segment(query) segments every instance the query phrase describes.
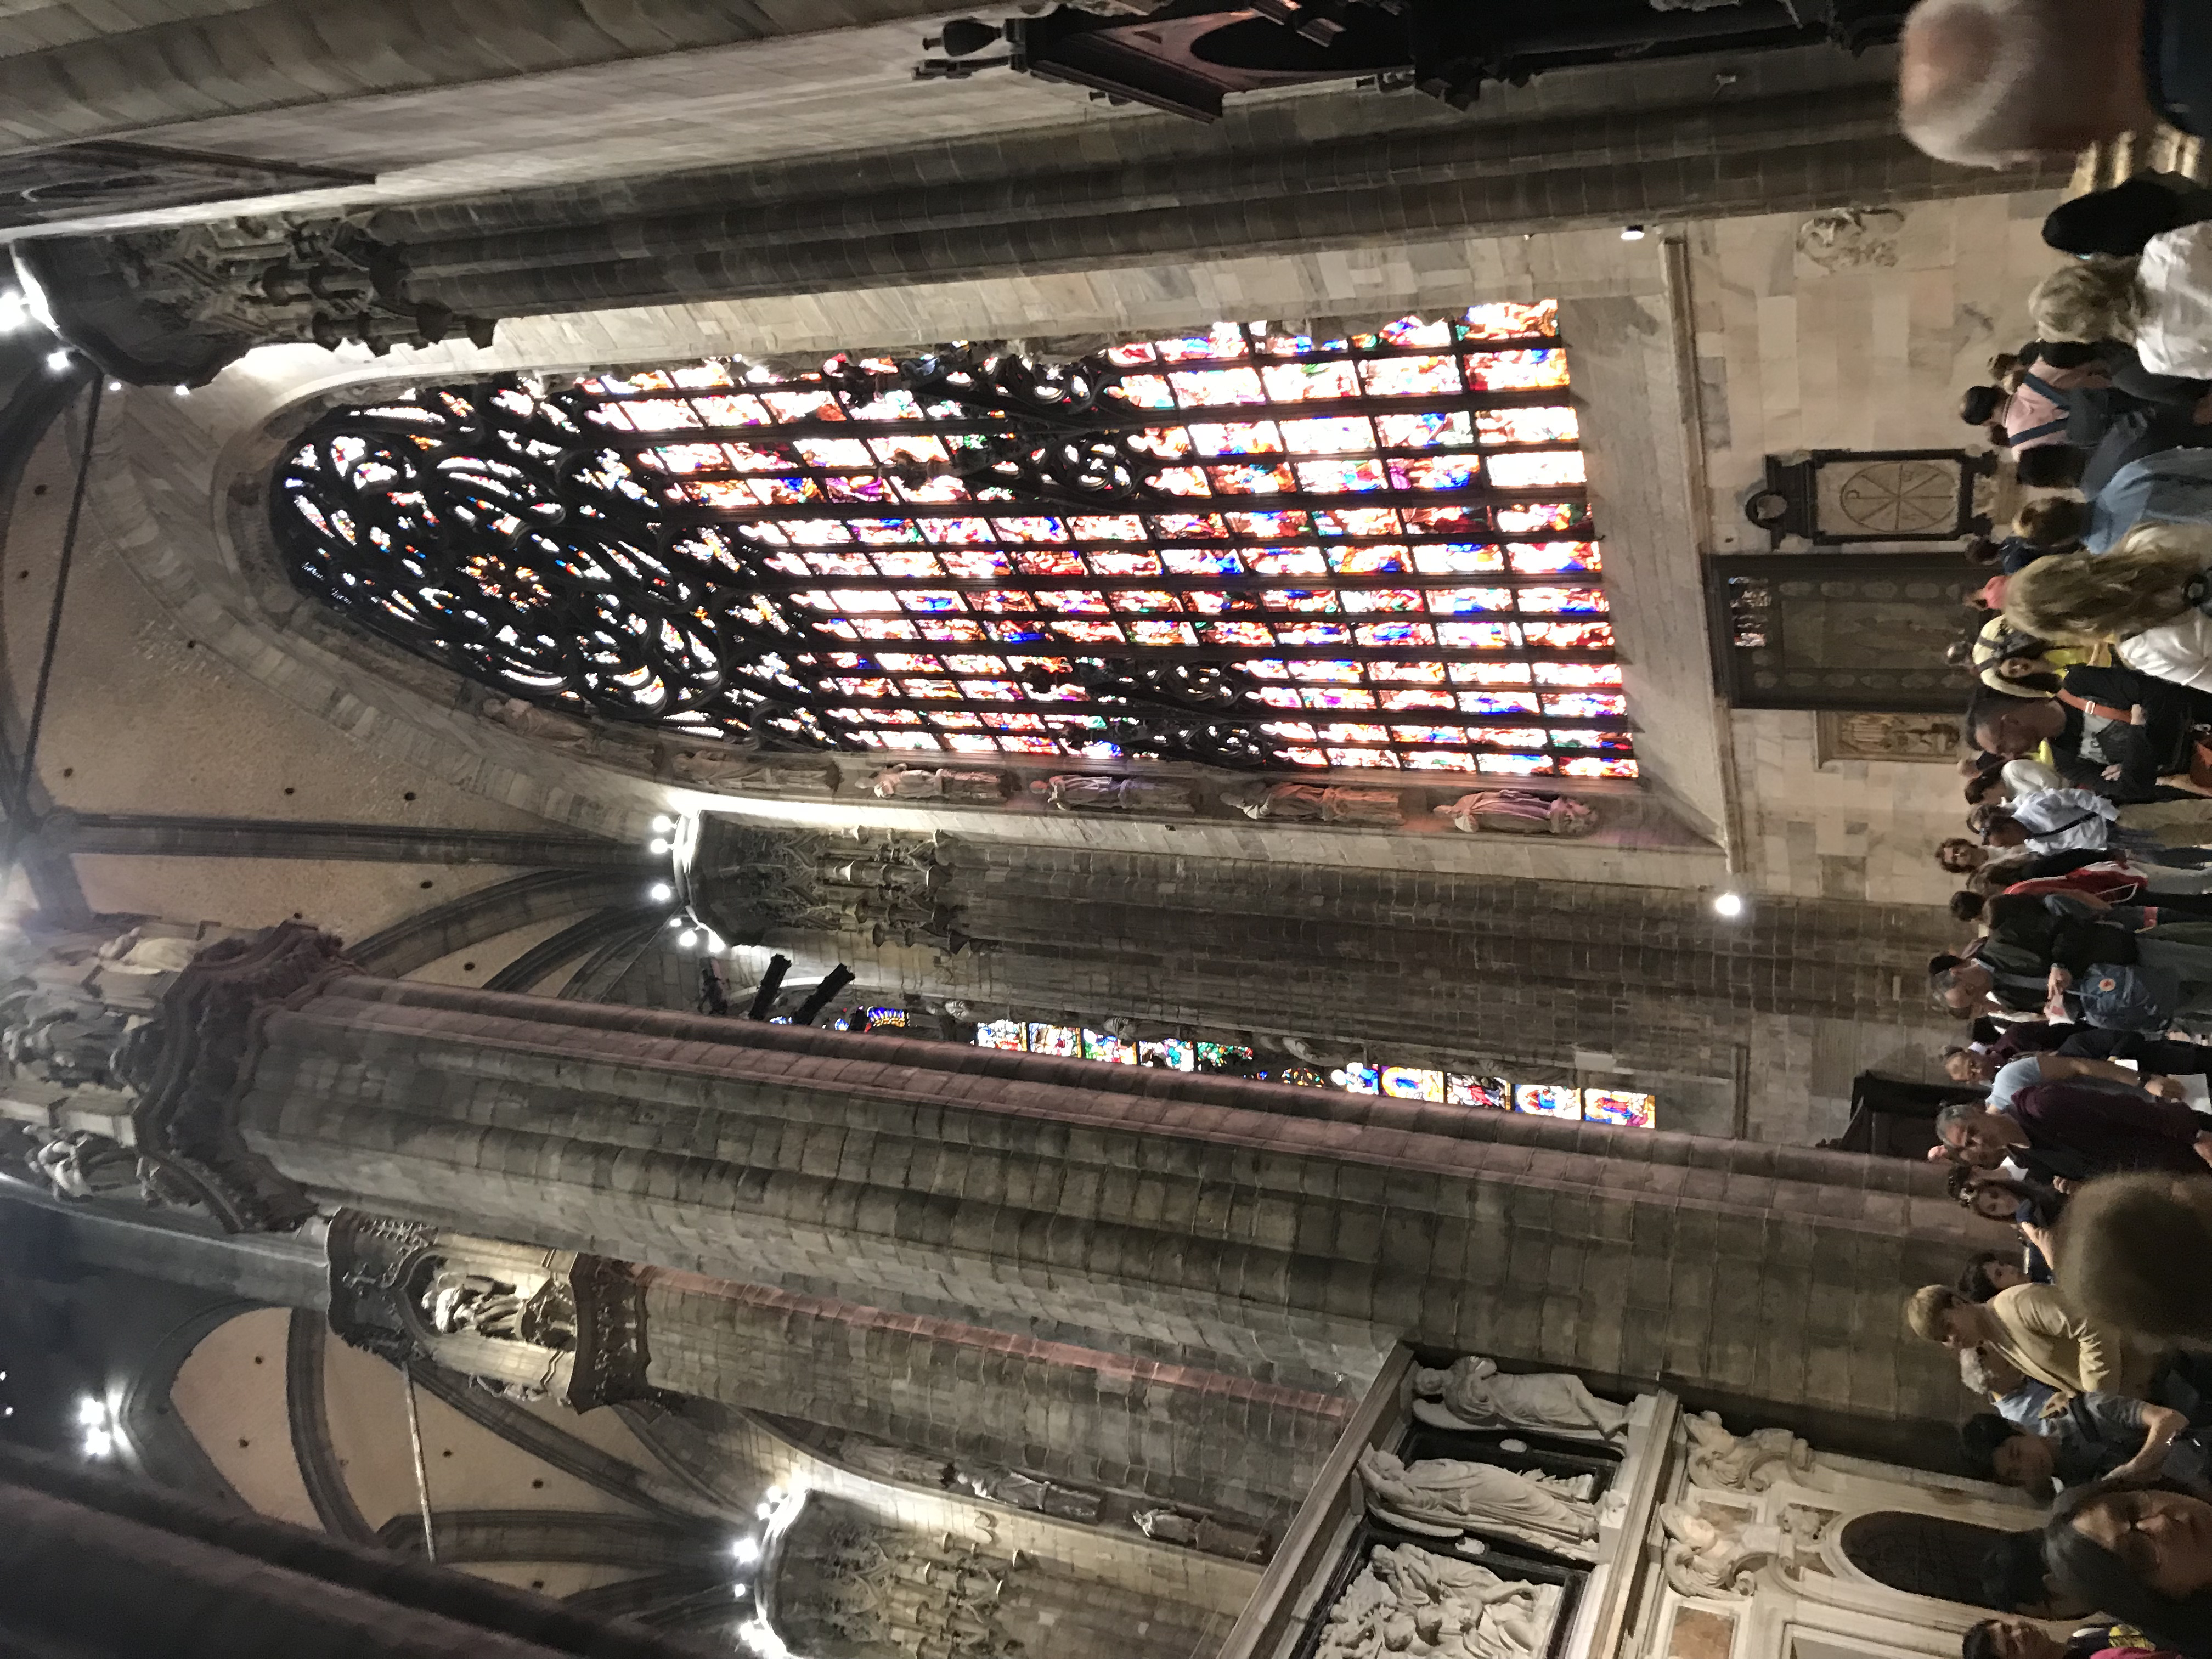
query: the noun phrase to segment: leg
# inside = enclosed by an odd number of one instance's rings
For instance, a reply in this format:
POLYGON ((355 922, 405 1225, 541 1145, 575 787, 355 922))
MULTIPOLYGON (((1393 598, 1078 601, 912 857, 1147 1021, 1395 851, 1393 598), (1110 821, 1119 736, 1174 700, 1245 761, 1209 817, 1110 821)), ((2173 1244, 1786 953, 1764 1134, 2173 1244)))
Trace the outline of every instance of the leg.
POLYGON ((2198 799, 2142 803, 2120 807, 2117 823, 2128 830, 2146 834, 2172 847, 2199 848, 2212 844, 2212 799, 2198 799))
POLYGON ((2130 866, 2145 878, 2153 902, 2164 903, 2168 897, 2212 894, 2212 869, 2183 867, 2159 863, 2142 862, 2130 866))
POLYGON ((2212 921, 2212 895, 2199 892, 2188 894, 2154 893, 2146 896, 2147 905, 2155 909, 2160 925, 2176 922, 2201 923, 2212 921))

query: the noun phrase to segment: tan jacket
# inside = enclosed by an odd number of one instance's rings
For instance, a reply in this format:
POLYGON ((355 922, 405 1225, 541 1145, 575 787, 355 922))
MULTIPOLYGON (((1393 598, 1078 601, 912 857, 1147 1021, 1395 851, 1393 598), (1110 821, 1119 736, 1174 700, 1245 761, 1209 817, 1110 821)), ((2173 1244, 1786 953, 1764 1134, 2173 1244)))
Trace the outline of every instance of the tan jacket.
POLYGON ((2131 1350, 2120 1334, 2087 1322, 2068 1307, 2052 1286, 2027 1284, 2000 1291, 1985 1306, 2002 1333, 1996 1349, 2027 1376, 2071 1394, 2099 1391, 2139 1396, 2145 1379, 2143 1357, 2131 1350))

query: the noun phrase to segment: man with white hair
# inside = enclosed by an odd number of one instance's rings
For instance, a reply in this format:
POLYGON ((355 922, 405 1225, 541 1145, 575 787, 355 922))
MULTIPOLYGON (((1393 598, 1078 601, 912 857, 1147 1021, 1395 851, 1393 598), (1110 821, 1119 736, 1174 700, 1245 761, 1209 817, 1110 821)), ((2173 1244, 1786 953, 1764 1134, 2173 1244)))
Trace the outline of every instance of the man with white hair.
POLYGON ((1900 51, 1901 121, 1907 137, 1931 156, 1970 165, 2002 167, 2069 156, 2091 143, 2164 121, 2196 136, 2212 134, 2212 8, 2199 0, 1922 0, 1905 21, 1900 51))

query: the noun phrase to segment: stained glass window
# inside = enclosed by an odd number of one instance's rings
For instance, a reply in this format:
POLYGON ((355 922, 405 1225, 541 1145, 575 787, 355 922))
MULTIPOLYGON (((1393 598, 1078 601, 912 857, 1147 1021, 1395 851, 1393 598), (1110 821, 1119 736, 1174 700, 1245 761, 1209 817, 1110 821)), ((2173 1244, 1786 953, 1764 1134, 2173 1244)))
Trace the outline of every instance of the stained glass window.
POLYGON ((1656 1097, 1648 1093, 1554 1085, 1512 1085, 1507 1079, 1384 1064, 1353 1063, 1329 1071, 1303 1064, 1262 1071, 1251 1047, 1173 1038, 1133 1042, 1088 1029, 1005 1020, 978 1024, 974 1041, 978 1047, 1081 1057, 1096 1060, 1187 1072, 1226 1072, 1267 1081, 1407 1100, 1435 1102, 1480 1109, 1516 1111, 1631 1127, 1656 1127, 1656 1097))
POLYGON ((1390 769, 1510 776, 1632 777, 1637 772, 1555 305, 1493 304, 1331 339, 1274 324, 1229 322, 1056 365, 963 346, 906 361, 842 355, 802 373, 724 361, 588 378, 558 391, 521 380, 430 389, 325 416, 291 449, 276 477, 271 512, 296 581, 368 628, 513 696, 710 739, 760 737, 773 746, 1019 757, 1181 758, 1297 771, 1390 769))

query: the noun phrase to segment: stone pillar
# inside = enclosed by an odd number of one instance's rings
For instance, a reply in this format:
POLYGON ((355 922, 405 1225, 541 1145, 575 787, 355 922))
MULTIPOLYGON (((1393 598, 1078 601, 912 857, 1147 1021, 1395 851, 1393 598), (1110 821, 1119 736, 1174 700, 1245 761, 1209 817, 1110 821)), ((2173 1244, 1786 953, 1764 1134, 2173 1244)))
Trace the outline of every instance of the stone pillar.
POLYGON ((125 1039, 70 1042, 17 1008, 9 1036, 58 1120, 92 1097, 138 1146, 199 1173, 232 1226, 284 1226, 320 1205, 402 1218, 343 1247, 366 1266, 333 1301, 470 1372, 590 1401, 655 1386, 692 1391, 908 1440, 981 1432, 985 1412, 1056 1441, 1055 1388, 1107 1407, 1140 1381, 1146 1404, 1083 1428, 1086 1447, 1127 1447, 1133 1467, 1171 1468, 1210 1432, 1287 1438, 1294 1464, 1325 1437, 1326 1400, 1358 1397, 1395 1341, 1579 1371, 1602 1389, 1666 1384, 1694 1404, 1788 1421, 1836 1446, 1878 1450, 1952 1419, 1957 1384, 1947 1356, 1904 1333, 1899 1308, 1911 1287, 1948 1277, 1989 1231, 1946 1199, 1939 1170, 1907 1161, 1723 1141, 895 1039, 382 980, 349 971, 332 939, 295 925, 201 950, 125 1039), (511 1240, 430 1267, 445 1232, 511 1240))
MULTIPOLYGON (((233 1103, 244 1145, 307 1191, 390 1214, 721 1279, 1331 1393, 1358 1393, 1392 1340, 1577 1370, 1601 1383, 1666 1383, 1700 1404, 1773 1415, 1784 1407, 1832 1443, 1867 1443, 1869 1428, 1948 1422, 1957 1385, 1947 1357, 1903 1332, 1898 1310, 1912 1285, 1949 1277, 1984 1231, 1944 1196, 1940 1171, 1903 1161, 1632 1131, 907 1041, 342 976, 262 1020, 259 1051, 233 1103)), ((854 1395, 882 1388, 856 1367, 854 1395)))

